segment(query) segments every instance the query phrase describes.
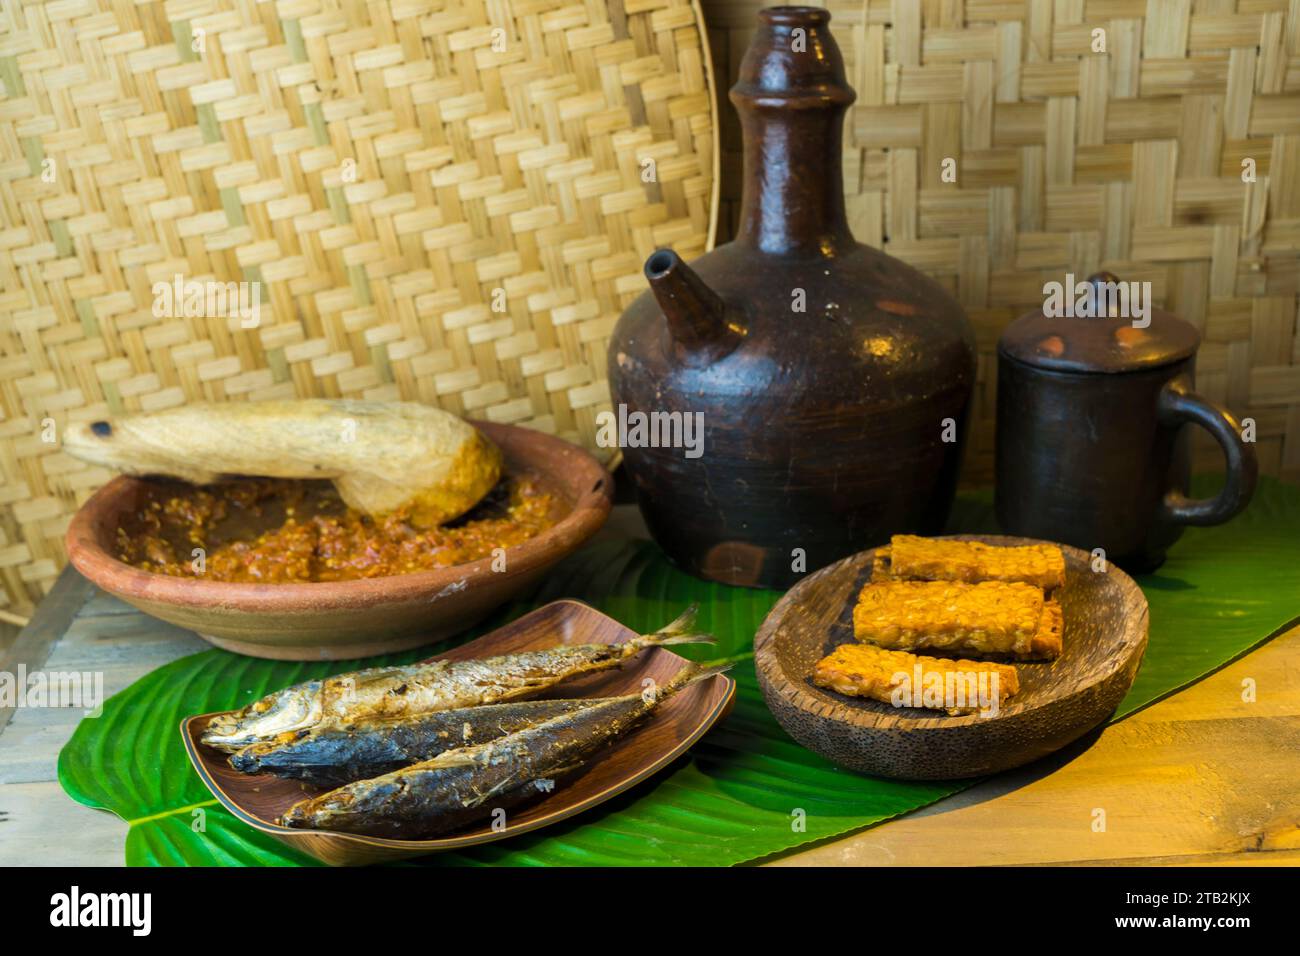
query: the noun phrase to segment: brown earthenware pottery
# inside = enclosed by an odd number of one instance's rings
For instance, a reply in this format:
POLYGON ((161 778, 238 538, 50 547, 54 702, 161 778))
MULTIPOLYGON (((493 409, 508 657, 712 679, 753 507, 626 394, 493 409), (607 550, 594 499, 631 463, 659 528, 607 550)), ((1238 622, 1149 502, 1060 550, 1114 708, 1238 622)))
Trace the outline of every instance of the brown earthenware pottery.
POLYGON ((937 283, 902 262, 855 241, 847 224, 840 173, 843 114, 855 98, 823 8, 778 7, 764 10, 731 94, 745 133, 745 174, 739 237, 688 265, 669 249, 653 253, 644 267, 651 289, 629 306, 612 335, 608 356, 612 400, 631 426, 620 436, 624 459, 650 532, 673 560, 696 575, 732 584, 786 587, 808 572, 900 532, 939 532, 951 505, 975 370, 972 332, 961 308, 937 283), (703 445, 681 448, 681 425, 699 412, 703 445))
MULTIPOLYGON (((396 860, 507 839, 574 816, 642 782, 681 756, 731 709, 736 683, 724 674, 691 685, 661 705, 629 734, 615 741, 542 799, 511 811, 500 828, 487 821, 459 832, 432 839, 396 839, 282 827, 275 821, 296 802, 324 791, 320 787, 267 774, 245 775, 231 768, 226 755, 201 743, 202 732, 218 712, 185 718, 180 729, 188 754, 202 781, 237 819, 305 853, 332 865, 357 865, 396 860)), ((567 643, 614 643, 631 639, 637 634, 617 621, 580 602, 565 600, 550 603, 484 636, 438 656, 444 660, 464 660, 554 647, 562 634, 567 643)), ((543 696, 549 698, 587 698, 643 692, 646 678, 663 685, 686 664, 686 660, 662 647, 648 649, 615 669, 564 682, 543 696)))
POLYGON ((611 507, 613 479, 595 459, 580 448, 558 438, 522 427, 474 422, 504 452, 507 474, 531 474, 562 500, 566 515, 547 531, 505 551, 505 570, 493 571, 491 557, 463 565, 399 575, 338 582, 270 584, 216 582, 152 573, 117 560, 114 537, 122 522, 150 492, 150 480, 120 475, 90 498, 74 516, 65 541, 69 559, 80 572, 100 588, 151 615, 193 631, 220 648, 251 656, 287 660, 338 660, 402 650, 442 639, 469 627, 497 607, 528 589, 553 565, 579 547, 603 525, 611 507))
MULTIPOLYGON (((1201 337, 1194 325, 1154 307, 1145 318, 1099 315, 1049 316, 1040 310, 1027 313, 1006 327, 998 346, 995 507, 1000 527, 1009 533, 1060 541, 1090 551, 1101 549, 1105 558, 1136 574, 1157 568, 1186 525, 1213 525, 1229 520, 1247 506, 1258 480, 1254 446, 1243 439, 1241 424, 1229 411, 1194 393, 1195 356, 1201 337), (1190 423, 1207 429, 1221 445, 1226 463, 1224 488, 1214 499, 1189 500, 1190 423)), ((1108 310, 1116 304, 1119 279, 1109 273, 1098 273, 1068 292, 1104 302, 1108 310)))
MULTIPOLYGON (((1056 592, 1064 617, 1062 656, 1052 662, 1015 662, 1021 688, 991 715, 976 713, 952 716, 940 711, 904 707, 843 695, 812 683, 813 666, 841 644, 853 642, 852 609, 862 588, 871 578, 875 550, 850 557, 811 576, 791 589, 768 615, 755 638, 755 670, 768 707, 785 730, 802 745, 841 766, 868 774, 903 779, 957 779, 992 773, 1029 763, 1073 742, 1111 715, 1132 685, 1147 644, 1149 611, 1145 597, 1130 577, 1110 563, 1104 571, 1093 571, 1090 554, 1065 546, 1066 584, 1056 592)), ((955 540, 978 540, 995 546, 1044 543, 1023 538, 960 535, 955 540)))

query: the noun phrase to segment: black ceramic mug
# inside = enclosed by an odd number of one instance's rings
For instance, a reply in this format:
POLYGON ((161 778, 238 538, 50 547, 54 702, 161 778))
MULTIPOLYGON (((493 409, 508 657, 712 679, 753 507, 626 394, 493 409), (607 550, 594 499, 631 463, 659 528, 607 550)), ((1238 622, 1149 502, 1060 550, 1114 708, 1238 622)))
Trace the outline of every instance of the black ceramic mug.
POLYGON ((1055 541, 1088 550, 1103 549, 1107 559, 1134 573, 1159 567, 1186 525, 1213 525, 1229 520, 1247 506, 1257 481, 1257 464, 1253 446, 1243 440, 1240 423, 1230 412, 1193 393, 1193 372, 1199 333, 1189 323, 1156 309, 1144 319, 1051 317, 1034 312, 1012 323, 999 342, 996 441, 996 514, 1006 533, 1055 541), (1213 499, 1188 499, 1190 464, 1189 424, 1206 428, 1217 440, 1226 458, 1225 486, 1213 499))

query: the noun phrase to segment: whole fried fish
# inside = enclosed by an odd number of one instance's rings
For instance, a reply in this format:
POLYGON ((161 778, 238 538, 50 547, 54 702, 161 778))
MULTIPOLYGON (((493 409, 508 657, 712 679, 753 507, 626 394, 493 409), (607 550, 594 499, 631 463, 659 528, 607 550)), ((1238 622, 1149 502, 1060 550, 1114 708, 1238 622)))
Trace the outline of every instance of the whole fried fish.
POLYGON ((727 668, 689 664, 663 686, 643 693, 611 698, 480 745, 450 750, 432 759, 373 779, 352 783, 293 805, 279 821, 283 826, 413 838, 443 833, 548 792, 558 779, 580 768, 602 747, 634 727, 664 701, 692 683, 715 676, 727 668))
POLYGON ((456 518, 476 505, 498 481, 502 473, 502 453, 474 427, 447 411, 416 403, 339 400, 201 403, 158 412, 70 426, 63 437, 62 448, 75 457, 134 475, 165 475, 204 485, 230 475, 331 480, 346 505, 373 516, 407 509, 414 524, 428 528, 456 518))
POLYGON ((534 701, 521 701, 464 708, 389 720, 368 720, 337 727, 321 727, 285 734, 274 740, 250 745, 228 758, 232 767, 246 774, 270 773, 283 778, 300 779, 322 787, 336 787, 359 780, 375 777, 431 758, 455 748, 483 743, 548 720, 599 704, 605 697, 534 701))
POLYGON ((441 660, 405 666, 374 668, 301 683, 271 694, 234 713, 215 718, 206 728, 201 742, 230 754, 252 744, 319 727, 336 727, 365 720, 390 719, 520 699, 536 695, 569 678, 615 667, 647 647, 712 641, 712 637, 692 632, 698 607, 693 606, 662 630, 621 643, 572 645, 474 660, 454 661, 441 660))

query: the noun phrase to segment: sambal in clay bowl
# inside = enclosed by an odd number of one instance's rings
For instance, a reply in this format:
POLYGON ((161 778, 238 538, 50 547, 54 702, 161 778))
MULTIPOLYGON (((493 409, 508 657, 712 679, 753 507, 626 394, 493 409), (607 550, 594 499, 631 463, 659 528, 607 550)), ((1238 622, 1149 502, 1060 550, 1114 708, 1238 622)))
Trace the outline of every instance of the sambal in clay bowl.
POLYGON ((561 439, 522 427, 474 422, 505 456, 505 478, 474 510, 445 526, 422 531, 402 524, 399 519, 365 518, 344 506, 326 482, 241 477, 202 487, 164 478, 117 477, 91 497, 74 516, 66 538, 69 559, 80 572, 100 588, 151 615, 193 631, 220 648, 251 656, 287 660, 342 660, 402 650, 439 640, 465 629, 532 586, 551 567, 578 548, 604 524, 612 503, 612 478, 589 453, 561 439))

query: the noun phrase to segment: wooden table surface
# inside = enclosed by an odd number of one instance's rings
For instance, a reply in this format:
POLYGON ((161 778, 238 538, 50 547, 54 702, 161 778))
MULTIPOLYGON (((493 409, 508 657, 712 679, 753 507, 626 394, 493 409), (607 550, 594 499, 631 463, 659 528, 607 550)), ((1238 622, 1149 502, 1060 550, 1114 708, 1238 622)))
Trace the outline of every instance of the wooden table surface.
MULTIPOLYGON (((1300 864, 1300 804, 1295 793, 1300 774, 1300 630, 1298 626, 1189 688, 1030 768, 1010 772, 905 817, 782 857, 775 865, 1150 864, 1300 864), (1253 680, 1255 701, 1243 700, 1243 685, 1253 680)), ((0 709, 0 865, 122 865, 127 825, 116 817, 75 804, 56 782, 56 757, 83 714, 80 709, 0 709)), ((14 672, 21 661, 29 671, 103 671, 107 697, 164 663, 209 647, 192 633, 154 621, 99 591, 69 568, 17 638, 0 649, 0 671, 14 672)), ((637 521, 621 506, 609 530, 633 531, 637 521)))

